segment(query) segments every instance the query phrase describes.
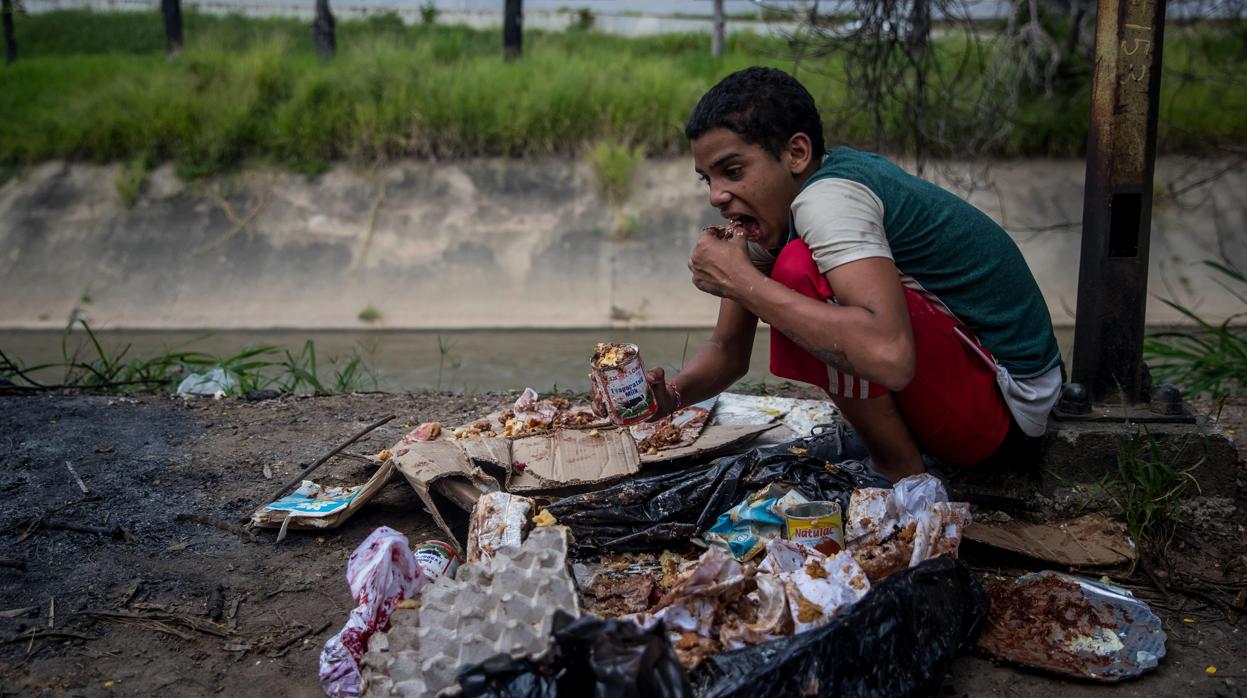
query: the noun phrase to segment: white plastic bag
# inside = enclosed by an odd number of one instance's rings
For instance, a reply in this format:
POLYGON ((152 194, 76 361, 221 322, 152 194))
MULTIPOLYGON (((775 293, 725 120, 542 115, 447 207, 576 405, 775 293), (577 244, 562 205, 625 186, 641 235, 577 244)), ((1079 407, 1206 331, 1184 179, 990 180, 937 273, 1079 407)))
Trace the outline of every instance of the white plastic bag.
POLYGON ((190 374, 180 383, 177 389, 177 395, 187 395, 210 396, 223 395, 238 388, 238 379, 222 368, 215 368, 203 374, 190 374))
POLYGON ((372 634, 385 628, 393 611, 400 601, 415 597, 429 580, 415 558, 404 535, 388 527, 379 527, 350 555, 347 566, 347 582, 359 605, 351 611, 346 623, 340 632, 328 640, 320 656, 319 676, 322 687, 330 698, 353 698, 361 692, 361 677, 358 662, 367 649, 368 641, 372 634))

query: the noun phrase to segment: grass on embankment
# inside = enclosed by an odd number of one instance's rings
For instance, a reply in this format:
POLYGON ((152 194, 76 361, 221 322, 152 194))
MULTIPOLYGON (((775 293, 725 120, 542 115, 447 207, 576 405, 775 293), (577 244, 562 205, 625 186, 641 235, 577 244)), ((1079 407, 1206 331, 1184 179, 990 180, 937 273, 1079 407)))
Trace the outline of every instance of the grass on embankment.
MULTIPOLYGON (((792 68, 782 41, 745 34, 731 37, 723 59, 711 59, 706 35, 673 35, 632 39, 582 32, 526 33, 524 58, 511 64, 501 61, 499 33, 441 26, 404 26, 393 16, 338 23, 338 57, 322 65, 314 56, 306 23, 295 20, 185 15, 186 50, 172 62, 165 61, 159 14, 64 12, 18 17, 19 62, 0 69, 0 166, 23 165, 57 157, 105 161, 175 161, 184 177, 213 173, 254 158, 313 173, 338 159, 365 161, 381 157, 578 154, 602 140, 639 145, 650 155, 680 153, 685 147, 681 128, 698 96, 727 72, 756 63, 792 68)), ((1166 43, 1166 97, 1162 106, 1162 142, 1187 150, 1210 149, 1223 142, 1247 143, 1247 91, 1237 84, 1247 62, 1247 32, 1234 28, 1190 36, 1172 31, 1166 43), (1170 72, 1190 79, 1169 80, 1170 72)), ((1087 103, 1085 83, 1060 96, 1032 98, 998 155, 1073 155, 1082 151, 1086 135, 1087 103)), ((848 102, 837 65, 806 60, 800 73, 825 112, 844 114, 848 102)), ((869 146, 873 139, 867 117, 848 111, 828 140, 869 146)), ((898 114, 887 119, 893 143, 904 143, 898 114)), ((951 43, 939 48, 956 60, 951 43)))

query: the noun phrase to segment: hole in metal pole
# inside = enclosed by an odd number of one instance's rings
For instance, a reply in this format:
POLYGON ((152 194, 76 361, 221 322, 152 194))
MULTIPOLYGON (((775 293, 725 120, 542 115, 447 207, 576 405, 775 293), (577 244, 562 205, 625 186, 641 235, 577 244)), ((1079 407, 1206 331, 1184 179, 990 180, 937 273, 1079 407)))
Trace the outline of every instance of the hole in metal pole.
POLYGON ((1117 193, 1112 195, 1110 206, 1110 228, 1109 251, 1110 257, 1137 257, 1139 244, 1141 217, 1142 197, 1141 193, 1117 193))

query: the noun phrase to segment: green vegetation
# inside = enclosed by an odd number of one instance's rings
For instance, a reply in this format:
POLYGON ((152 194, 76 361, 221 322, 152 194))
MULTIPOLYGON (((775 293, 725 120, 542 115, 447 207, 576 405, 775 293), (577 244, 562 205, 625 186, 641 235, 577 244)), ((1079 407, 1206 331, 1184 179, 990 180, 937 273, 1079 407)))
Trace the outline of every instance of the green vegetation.
POLYGON ((129 209, 137 202, 151 169, 149 159, 141 156, 126 164, 116 180, 116 187, 124 208, 129 209))
POLYGON ((575 16, 568 28, 573 31, 580 31, 585 32, 590 31, 594 28, 596 21, 596 16, 592 9, 586 8, 577 8, 574 13, 575 16))
POLYGON ((1144 430, 1123 441, 1117 452, 1117 479, 1107 478, 1100 484, 1113 502, 1126 524, 1128 533, 1138 542, 1151 545, 1164 545, 1176 521, 1178 506, 1191 488, 1199 489, 1190 472, 1198 463, 1184 470, 1177 465, 1177 459, 1188 452, 1187 447, 1169 451, 1144 430))
POLYGON ((439 334, 436 339, 439 358, 437 378, 437 382, 435 392, 441 392, 444 370, 448 364, 453 372, 457 371, 462 365, 462 360, 453 355, 453 342, 446 340, 439 334))
MULTIPOLYGON (((599 141, 627 142, 653 156, 684 152, 683 124, 698 96, 724 74, 754 63, 793 68, 785 41, 748 34, 731 35, 724 58, 710 58, 706 34, 669 35, 630 39, 582 31, 557 33, 527 32, 523 60, 502 62, 499 33, 425 23, 407 27, 394 15, 339 22, 337 58, 318 63, 303 21, 185 14, 186 50, 174 61, 165 61, 160 14, 65 12, 17 16, 21 59, 0 71, 0 168, 63 157, 97 161, 174 161, 184 176, 209 175, 258 159, 315 175, 332 161, 368 162, 399 156, 432 157, 577 155, 599 141)), ((1195 30, 1176 26, 1166 34, 1161 146, 1197 152, 1247 140, 1246 25, 1239 23, 1195 30)), ((997 155, 1072 155, 1083 151, 1087 129, 1087 76, 1064 82, 1061 94, 1028 96, 997 155)), ((866 113, 844 95, 843 70, 832 58, 802 60, 800 74, 828 116, 829 141, 870 146, 875 129, 866 113)), ((955 36, 936 41, 940 61, 977 61, 955 36)), ((890 143, 906 147, 905 115, 890 112, 882 122, 890 143)), ((977 127, 965 125, 940 134, 952 150, 977 127)), ((944 117, 950 127, 964 122, 944 117)))
POLYGON ((434 3, 430 1, 427 1, 420 6, 420 13, 422 24, 431 25, 436 23, 439 11, 434 3))
POLYGON ((620 206, 629 199, 632 178, 645 155, 644 147, 640 145, 632 146, 605 141, 600 141, 589 150, 588 158, 596 177, 600 193, 612 206, 620 206))
POLYGON ((614 223, 610 233, 610 239, 616 242, 621 242, 632 239, 636 236, 640 228, 640 217, 638 212, 631 208, 623 208, 617 207, 614 212, 614 223))
MULTIPOLYGON (((1247 390, 1247 327, 1241 323, 1247 311, 1233 315, 1220 324, 1209 323, 1191 309, 1171 300, 1161 300, 1195 323, 1196 329, 1155 333, 1145 338, 1145 355, 1155 380, 1176 383, 1189 394, 1207 394, 1217 400, 1243 395, 1247 390)), ((1223 287, 1247 307, 1247 275, 1218 262, 1204 263, 1224 278, 1223 287)))
POLYGON ((362 310, 360 312, 357 317, 362 322, 372 324, 380 321, 382 317, 382 313, 372 305, 368 305, 362 310))
POLYGON ((377 389, 377 378, 370 361, 372 350, 361 346, 348 355, 330 357, 328 371, 319 366, 314 342, 307 340, 298 352, 271 345, 248 348, 230 357, 219 357, 181 347, 150 357, 129 357, 130 346, 107 348, 85 320, 78 319, 67 326, 61 340, 62 362, 26 366, 0 352, 0 379, 12 385, 0 385, 0 390, 30 392, 67 389, 120 393, 174 392, 182 379, 191 373, 205 373, 219 367, 236 381, 237 385, 226 391, 227 396, 240 396, 254 390, 274 389, 287 393, 337 394, 357 391, 366 387, 377 389), (44 383, 44 376, 60 374, 57 384, 44 383), (80 324, 82 333, 75 331, 80 324))

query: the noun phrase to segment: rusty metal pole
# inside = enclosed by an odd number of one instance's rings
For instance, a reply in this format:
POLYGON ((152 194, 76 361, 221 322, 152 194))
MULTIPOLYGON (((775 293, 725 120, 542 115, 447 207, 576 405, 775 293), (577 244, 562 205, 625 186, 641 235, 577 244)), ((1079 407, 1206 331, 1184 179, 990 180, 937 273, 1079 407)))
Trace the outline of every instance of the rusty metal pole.
MULTIPOLYGON (((1072 373, 1072 383, 1082 385, 1082 411, 1063 398, 1061 410, 1085 413, 1088 403, 1140 404, 1149 401, 1150 379, 1142 358, 1146 303, 1153 179, 1165 9, 1165 0, 1099 0, 1086 178, 1083 227, 1072 373)), ((1077 386, 1067 386, 1066 397, 1079 398, 1077 386)))

